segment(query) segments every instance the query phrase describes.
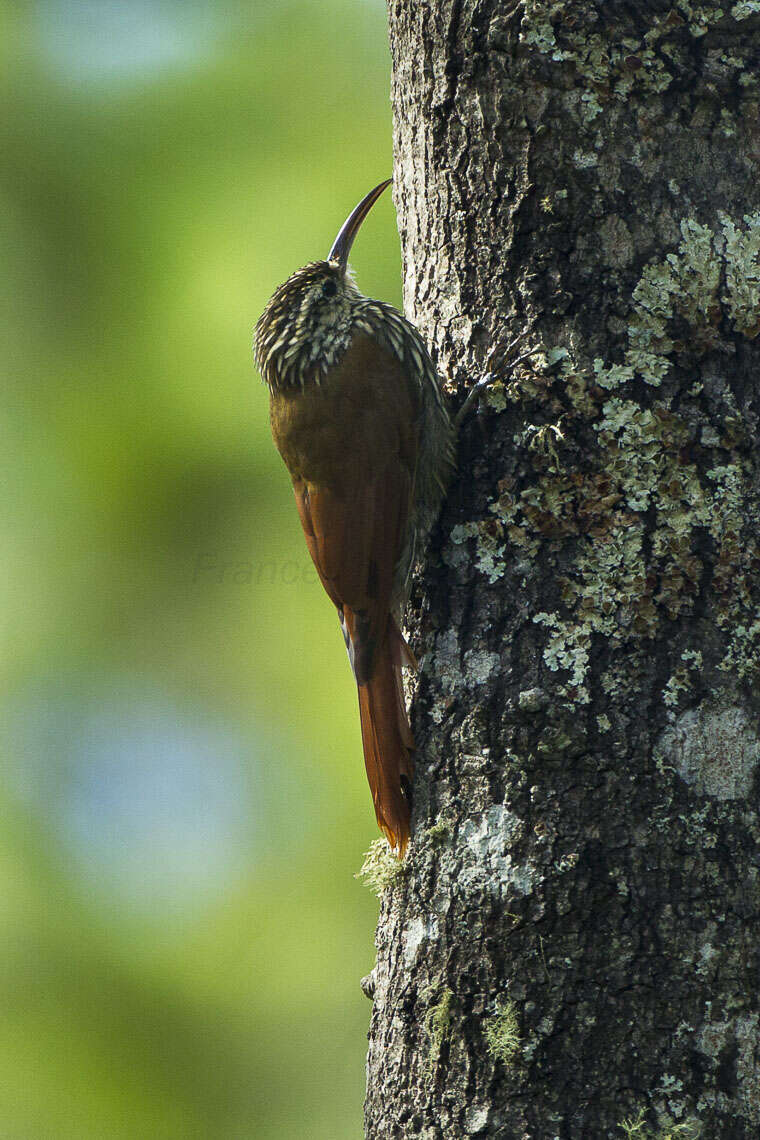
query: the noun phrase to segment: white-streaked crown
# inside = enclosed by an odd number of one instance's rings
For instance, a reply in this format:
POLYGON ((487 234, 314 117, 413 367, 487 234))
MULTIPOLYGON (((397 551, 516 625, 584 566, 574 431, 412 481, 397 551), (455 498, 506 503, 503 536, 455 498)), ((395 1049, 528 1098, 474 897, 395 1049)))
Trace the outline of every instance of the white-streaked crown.
POLYGON ((254 336, 254 360, 269 388, 299 386, 312 382, 319 383, 325 372, 335 365, 346 350, 352 337, 357 307, 366 299, 335 262, 319 261, 307 265, 295 272, 274 293, 256 326, 254 336))

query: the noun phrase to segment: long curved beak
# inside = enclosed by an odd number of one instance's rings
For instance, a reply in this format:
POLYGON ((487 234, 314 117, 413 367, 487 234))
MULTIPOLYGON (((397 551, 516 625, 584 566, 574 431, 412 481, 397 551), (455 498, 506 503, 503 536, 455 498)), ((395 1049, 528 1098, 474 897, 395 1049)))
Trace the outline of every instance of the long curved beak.
POLYGON ((343 224, 335 240, 328 256, 328 260, 339 264, 343 273, 347 270, 349 254, 354 240, 361 225, 371 208, 392 180, 388 179, 379 184, 364 197, 354 209, 343 224))

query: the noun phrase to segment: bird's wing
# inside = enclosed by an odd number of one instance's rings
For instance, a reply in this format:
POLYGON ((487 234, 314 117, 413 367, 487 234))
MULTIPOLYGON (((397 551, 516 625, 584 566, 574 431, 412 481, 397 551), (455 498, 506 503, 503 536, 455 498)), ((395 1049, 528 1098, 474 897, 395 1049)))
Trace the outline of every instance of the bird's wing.
POLYGON ((324 588, 338 609, 351 664, 358 682, 366 681, 370 675, 374 651, 384 634, 390 611, 395 573, 408 519, 412 477, 396 463, 390 463, 375 478, 354 487, 344 496, 301 480, 294 480, 295 497, 309 550, 324 588))
POLYGON ((325 589, 340 612, 352 664, 358 680, 367 675, 373 654, 394 604, 394 581, 398 563, 406 544, 416 472, 418 393, 395 356, 365 333, 357 334, 339 364, 317 385, 312 385, 275 409, 272 422, 276 441, 291 472, 299 515, 311 555, 325 589))

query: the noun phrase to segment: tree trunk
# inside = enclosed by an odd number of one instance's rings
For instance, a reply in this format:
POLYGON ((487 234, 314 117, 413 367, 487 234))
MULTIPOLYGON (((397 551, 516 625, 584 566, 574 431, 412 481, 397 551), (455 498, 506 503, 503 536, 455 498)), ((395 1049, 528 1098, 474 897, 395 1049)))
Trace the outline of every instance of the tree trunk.
POLYGON ((530 1140, 683 1137, 755 1140, 760 1133, 760 820, 758 816, 760 613, 758 364, 760 360, 760 0, 724 3, 513 0, 390 0, 397 203, 404 255, 406 311, 426 336, 449 387, 459 394, 490 370, 503 378, 461 430, 458 473, 413 596, 408 622, 422 660, 413 705, 417 766, 412 846, 402 872, 383 894, 368 1065, 366 1137, 530 1140), (525 330, 544 353, 510 371, 502 359, 506 342, 525 330))

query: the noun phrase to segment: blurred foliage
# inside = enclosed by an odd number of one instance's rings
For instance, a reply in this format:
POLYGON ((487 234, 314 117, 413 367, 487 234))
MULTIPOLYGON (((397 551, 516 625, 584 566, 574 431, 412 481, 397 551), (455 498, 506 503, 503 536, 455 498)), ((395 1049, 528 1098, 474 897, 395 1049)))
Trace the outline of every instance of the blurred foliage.
MULTIPOLYGON (((358 980, 372 966, 375 902, 352 878, 376 829, 362 765, 355 696, 337 623, 307 558, 286 474, 268 436, 266 395, 250 362, 251 327, 274 287, 298 266, 325 254, 347 211, 391 169, 389 70, 383 0, 185 3, 154 0, 43 0, 0 7, 1 72, 0 299, 5 312, 3 408, 3 704, 0 866, 4 937, 0 946, 0 1119, 7 1140, 176 1137, 337 1140, 360 1135, 367 1005, 358 980)), ((400 303, 398 241, 390 196, 385 196, 356 243, 353 261, 363 291, 400 303)))

